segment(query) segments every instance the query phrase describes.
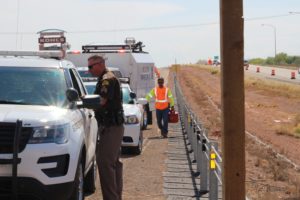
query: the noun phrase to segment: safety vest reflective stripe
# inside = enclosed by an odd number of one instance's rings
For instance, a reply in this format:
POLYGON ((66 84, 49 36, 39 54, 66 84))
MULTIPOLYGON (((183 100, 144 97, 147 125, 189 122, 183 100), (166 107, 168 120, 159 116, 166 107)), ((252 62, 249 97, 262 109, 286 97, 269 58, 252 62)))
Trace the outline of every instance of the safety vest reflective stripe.
POLYGON ((165 95, 165 100, 167 100, 168 88, 166 88, 165 95))
POLYGON ((148 96, 151 98, 153 97, 149 92, 148 96))
POLYGON ((167 102, 169 101, 165 100, 156 100, 156 102, 162 103, 167 102))

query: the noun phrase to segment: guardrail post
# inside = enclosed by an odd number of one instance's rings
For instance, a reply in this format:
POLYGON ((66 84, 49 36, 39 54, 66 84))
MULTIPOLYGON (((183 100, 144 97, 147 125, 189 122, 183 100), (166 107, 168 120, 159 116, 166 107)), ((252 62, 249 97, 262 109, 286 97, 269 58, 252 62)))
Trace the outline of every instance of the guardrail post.
POLYGON ((189 110, 187 110, 188 118, 188 125, 187 123, 188 129, 188 140, 190 145, 192 146, 191 141, 191 113, 190 115, 189 110))
POLYGON ((198 154, 198 148, 197 135, 196 128, 197 122, 195 120, 195 116, 194 118, 193 133, 194 138, 193 136, 194 150, 194 159, 197 164, 198 154))
POLYGON ((201 166, 202 162, 201 164, 203 154, 202 151, 201 146, 202 148, 201 137, 201 130, 197 130, 197 155, 196 162, 197 160, 197 173, 198 171, 200 175, 201 173, 202 175, 201 166))
POLYGON ((201 162, 201 166, 200 183, 200 192, 203 193, 208 191, 208 158, 207 159, 205 153, 209 154, 206 147, 207 146, 207 142, 205 138, 204 140, 204 136, 205 132, 203 130, 201 134, 202 138, 202 142, 201 140, 202 146, 202 160, 199 162, 201 162))
MULTIPOLYGON (((210 158, 209 165, 210 170, 209 175, 209 200, 217 200, 218 198, 218 185, 217 172, 217 168, 216 161, 217 163, 217 158, 216 154, 217 152, 213 151, 212 148, 210 148, 210 158)), ((215 142, 211 142, 211 147, 213 146, 215 147, 216 151, 218 151, 218 144, 215 142)))

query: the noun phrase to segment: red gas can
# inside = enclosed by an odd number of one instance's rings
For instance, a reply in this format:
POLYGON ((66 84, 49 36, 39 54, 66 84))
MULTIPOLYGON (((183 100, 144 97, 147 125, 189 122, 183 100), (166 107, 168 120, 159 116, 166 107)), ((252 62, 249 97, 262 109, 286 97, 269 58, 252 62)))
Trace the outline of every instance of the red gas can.
POLYGON ((177 123, 179 121, 178 112, 177 112, 174 110, 170 110, 169 114, 168 115, 168 119, 169 123, 177 123))

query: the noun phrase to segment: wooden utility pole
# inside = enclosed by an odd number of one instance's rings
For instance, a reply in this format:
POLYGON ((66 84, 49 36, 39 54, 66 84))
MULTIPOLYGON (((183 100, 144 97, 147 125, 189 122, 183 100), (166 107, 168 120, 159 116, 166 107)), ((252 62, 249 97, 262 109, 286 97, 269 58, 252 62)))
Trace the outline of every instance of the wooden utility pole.
POLYGON ((222 77, 221 76, 222 104, 222 127, 223 131, 222 142, 223 166, 223 199, 228 200, 245 200, 245 121, 244 98, 244 69, 243 65, 244 55, 244 40, 243 33, 244 29, 243 8, 243 0, 220 0, 221 55, 222 77))

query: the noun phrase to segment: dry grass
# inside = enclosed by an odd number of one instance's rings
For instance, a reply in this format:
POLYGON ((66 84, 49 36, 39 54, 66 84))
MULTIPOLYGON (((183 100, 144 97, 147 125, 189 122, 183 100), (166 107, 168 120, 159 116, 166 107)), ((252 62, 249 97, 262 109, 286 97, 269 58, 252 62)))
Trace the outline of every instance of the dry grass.
POLYGON ((293 136, 293 127, 292 125, 282 124, 284 125, 280 125, 277 129, 276 127, 276 131, 275 131, 277 135, 282 135, 293 136))
POLYGON ((279 126, 275 131, 277 135, 284 135, 293 137, 298 138, 300 138, 300 124, 296 127, 295 127, 292 125, 288 125, 284 124, 284 125, 279 126))
POLYGON ((219 74, 220 72, 220 70, 216 69, 212 68, 214 69, 210 69, 210 73, 214 75, 215 74, 219 74))
POLYGON ((277 96, 281 96, 289 98, 300 98, 300 87, 297 85, 275 81, 269 80, 265 80, 253 77, 246 77, 245 80, 245 87, 248 88, 252 88, 270 92, 277 96))

